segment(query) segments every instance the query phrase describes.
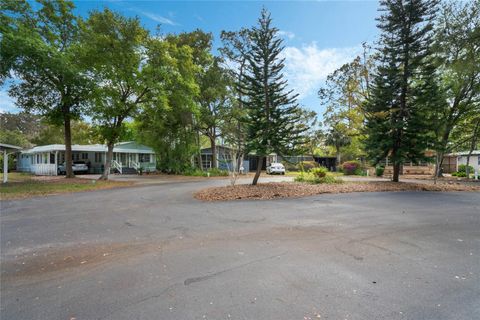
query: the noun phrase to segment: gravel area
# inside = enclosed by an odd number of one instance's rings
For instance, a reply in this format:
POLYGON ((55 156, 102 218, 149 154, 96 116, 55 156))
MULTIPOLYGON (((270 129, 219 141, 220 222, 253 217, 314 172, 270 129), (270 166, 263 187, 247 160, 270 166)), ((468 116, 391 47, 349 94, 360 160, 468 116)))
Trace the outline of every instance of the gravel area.
POLYGON ((251 185, 241 185, 209 188, 201 190, 194 195, 196 199, 207 201, 219 201, 249 199, 258 199, 262 200, 280 198, 295 198, 327 193, 373 192, 400 191, 480 191, 480 186, 473 186, 456 183, 441 183, 436 185, 406 182, 401 182, 397 183, 385 181, 368 181, 364 182, 348 182, 340 184, 318 184, 316 185, 304 183, 284 182, 276 182, 259 184, 255 186, 251 185))

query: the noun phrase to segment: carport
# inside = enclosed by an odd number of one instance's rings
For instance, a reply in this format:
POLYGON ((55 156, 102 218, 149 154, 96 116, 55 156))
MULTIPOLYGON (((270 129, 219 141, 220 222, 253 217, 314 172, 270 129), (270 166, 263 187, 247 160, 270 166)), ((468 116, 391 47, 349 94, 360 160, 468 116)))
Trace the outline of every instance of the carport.
POLYGON ((22 149, 21 147, 7 144, 4 144, 0 143, 0 151, 3 152, 3 183, 6 183, 8 180, 8 155, 16 152, 22 149))

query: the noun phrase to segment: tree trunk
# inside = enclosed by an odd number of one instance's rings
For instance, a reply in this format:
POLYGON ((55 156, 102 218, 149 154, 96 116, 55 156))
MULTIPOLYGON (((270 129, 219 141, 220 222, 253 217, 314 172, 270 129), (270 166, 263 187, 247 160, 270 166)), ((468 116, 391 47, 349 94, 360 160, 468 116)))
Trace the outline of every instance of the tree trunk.
POLYGON ((218 168, 217 153, 216 143, 215 138, 210 137, 211 150, 212 154, 212 167, 214 168, 218 168))
POLYGON ((104 170, 101 177, 100 176, 99 180, 108 180, 111 166, 111 164, 113 157, 113 153, 114 143, 110 142, 108 142, 107 145, 107 152, 106 159, 105 163, 104 170))
POLYGON ((237 169, 238 173, 242 172, 240 170, 240 168, 244 167, 243 166, 244 157, 243 153, 241 153, 238 158, 237 163, 237 169))
POLYGON ((336 147, 336 161, 337 163, 336 168, 337 170, 335 171, 338 171, 340 167, 341 157, 340 148, 336 147))
POLYGON ((199 131, 197 129, 196 140, 198 151, 198 153, 195 158, 197 159, 198 168, 201 170, 203 169, 202 160, 201 148, 200 137, 199 131))
POLYGON ((401 164, 397 162, 396 161, 393 165, 393 174, 392 181, 395 182, 399 182, 400 168, 401 170, 401 164))
POLYGON ((444 156, 444 152, 440 151, 437 151, 436 158, 435 168, 434 177, 434 184, 436 184, 439 177, 443 176, 442 171, 443 160, 444 156))
POLYGON ((261 156, 257 157, 258 162, 257 165, 257 169, 253 180, 252 185, 257 185, 258 180, 260 176, 262 168, 264 158, 265 158, 264 156, 261 156))
POLYGON ((66 178, 74 178, 75 176, 73 170, 72 148, 71 133, 71 125, 70 112, 70 108, 65 106, 63 109, 64 123, 64 128, 65 150, 65 166, 66 178))

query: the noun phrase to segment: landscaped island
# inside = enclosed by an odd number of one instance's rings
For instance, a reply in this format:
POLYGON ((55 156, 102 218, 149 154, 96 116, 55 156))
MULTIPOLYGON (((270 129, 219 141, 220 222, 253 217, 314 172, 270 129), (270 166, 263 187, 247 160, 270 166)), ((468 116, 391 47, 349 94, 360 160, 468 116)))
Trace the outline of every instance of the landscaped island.
POLYGON ((195 194, 195 198, 204 201, 217 201, 240 200, 250 199, 257 200, 263 200, 281 198, 294 198, 329 193, 371 192, 400 191, 473 191, 480 192, 480 186, 475 186, 458 183, 441 183, 437 184, 423 183, 410 183, 404 182, 398 183, 387 181, 366 181, 364 182, 348 182, 332 184, 314 184, 291 182, 265 183, 255 185, 242 185, 218 187, 203 189, 195 194))

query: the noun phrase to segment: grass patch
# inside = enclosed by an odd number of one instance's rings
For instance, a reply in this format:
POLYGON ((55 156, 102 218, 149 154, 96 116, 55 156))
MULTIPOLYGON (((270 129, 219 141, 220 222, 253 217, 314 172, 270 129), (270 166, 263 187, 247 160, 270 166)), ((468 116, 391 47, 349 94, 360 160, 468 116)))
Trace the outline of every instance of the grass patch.
MULTIPOLYGON (((27 181, 32 179, 33 175, 29 173, 19 172, 9 172, 8 175, 8 181, 9 183, 14 182, 18 182, 27 181)), ((3 181, 3 178, 4 174, 2 173, 0 173, 0 180, 3 181)))
POLYGON ((83 179, 77 178, 71 179, 67 179, 63 177, 38 177, 22 173, 9 173, 9 182, 5 184, 0 185, 0 200, 22 199, 31 197, 74 192, 95 190, 129 186, 133 183, 128 182, 112 181, 101 181, 89 179, 83 179))

